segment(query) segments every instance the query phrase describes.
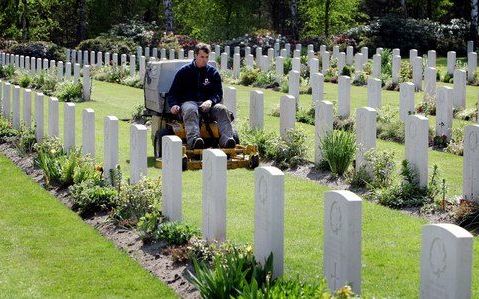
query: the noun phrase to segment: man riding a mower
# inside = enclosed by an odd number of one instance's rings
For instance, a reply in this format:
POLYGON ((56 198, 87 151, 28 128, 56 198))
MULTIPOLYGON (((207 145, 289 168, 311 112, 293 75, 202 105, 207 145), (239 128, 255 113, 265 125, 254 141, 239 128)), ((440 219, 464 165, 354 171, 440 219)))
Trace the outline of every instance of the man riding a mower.
POLYGON ((220 131, 219 146, 225 148, 234 148, 236 144, 233 134, 232 121, 230 114, 227 108, 221 103, 223 95, 221 79, 219 72, 213 67, 208 64, 210 50, 210 46, 206 44, 200 43, 196 45, 194 52, 194 59, 191 63, 184 66, 177 72, 168 94, 167 100, 172 114, 182 116, 186 130, 187 144, 190 149, 203 149, 205 145, 204 141, 200 136, 200 116, 217 122, 220 131))

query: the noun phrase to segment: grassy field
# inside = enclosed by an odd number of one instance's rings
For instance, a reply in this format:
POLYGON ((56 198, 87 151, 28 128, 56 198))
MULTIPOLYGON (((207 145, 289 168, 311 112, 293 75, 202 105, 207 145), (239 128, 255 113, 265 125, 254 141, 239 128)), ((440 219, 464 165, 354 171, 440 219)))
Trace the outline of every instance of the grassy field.
POLYGON ((175 298, 174 292, 163 283, 145 270, 125 253, 119 250, 110 242, 106 240, 94 229, 84 222, 55 198, 33 181, 4 156, 0 154, 0 189, 3 193, 0 197, 0 224, 2 231, 0 238, 0 297, 10 298, 79 297, 87 298, 96 297, 175 298))
MULTIPOLYGON (((419 288, 420 233, 424 220, 368 202, 363 203, 363 256, 362 286, 364 296, 393 297, 417 297, 419 288)), ((322 224, 323 194, 328 188, 310 181, 287 175, 285 182, 285 243, 286 275, 292 277, 299 276, 307 280, 316 280, 322 273, 322 224)), ((94 81, 92 102, 77 104, 76 118, 77 136, 77 144, 81 144, 81 109, 89 107, 95 109, 96 117, 97 161, 103 161, 103 118, 107 115, 114 115, 121 119, 130 117, 135 106, 143 103, 143 90, 108 83, 94 81)), ((254 222, 254 187, 253 174, 250 170, 229 170, 227 179, 228 185, 227 233, 229 239, 239 242, 252 242, 254 222)), ((185 220, 200 227, 201 217, 201 171, 190 171, 183 174, 183 191, 185 220)), ((462 157, 430 150, 429 165, 437 164, 449 187, 449 195, 460 194, 462 189, 462 157)), ((265 95, 265 126, 267 130, 279 131, 279 118, 270 116, 271 110, 277 106, 282 94, 268 90, 263 90, 265 95)), ((120 163, 127 177, 129 169, 129 122, 120 122, 120 163)), ((238 113, 240 122, 245 122, 249 111, 249 93, 253 88, 236 86, 238 94, 238 113)), ((352 87, 352 111, 367 104, 367 91, 365 87, 352 87)), ((378 147, 393 150, 399 162, 404 156, 404 146, 393 142, 378 141, 378 147)), ((314 126, 297 123, 297 127, 304 129, 308 137, 309 156, 312 160, 314 133, 314 126)), ((473 280, 474 296, 479 296, 479 260, 474 258, 473 280)), ((398 105, 399 92, 383 91, 383 104, 398 105)), ((337 102, 337 85, 325 83, 325 99, 337 102)), ((479 87, 467 87, 467 106, 472 107, 476 104, 479 87)), ((311 103, 311 95, 302 95, 300 101, 302 107, 309 107, 311 103)), ((157 177, 161 172, 152 167, 152 157, 149 157, 149 176, 157 177)), ((454 126, 461 127, 467 123, 455 119, 454 126)), ((479 253, 476 237, 474 248, 476 258, 479 253)), ((152 156, 152 144, 148 142, 148 154, 152 156)), ((416 104, 421 98, 423 94, 416 94, 416 104)), ((60 112, 61 124, 64 116, 60 112)), ((430 124, 434 124, 434 119, 430 118, 430 124)))

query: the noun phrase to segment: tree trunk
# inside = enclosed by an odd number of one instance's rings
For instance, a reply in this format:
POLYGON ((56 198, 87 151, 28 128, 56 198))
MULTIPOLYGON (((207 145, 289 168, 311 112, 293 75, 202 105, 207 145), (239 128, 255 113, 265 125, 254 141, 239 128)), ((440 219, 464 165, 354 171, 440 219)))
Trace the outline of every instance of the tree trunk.
POLYGON ((165 28, 167 32, 173 32, 174 29, 173 24, 173 9, 172 11, 173 4, 172 0, 163 0, 164 9, 165 17, 165 28))
POLYGON ((27 17, 29 12, 28 11, 28 4, 27 0, 22 0, 23 7, 22 16, 21 14, 22 32, 22 37, 23 41, 27 41, 29 38, 29 23, 27 17))
POLYGON ((298 7, 297 0, 292 0, 290 1, 291 21, 292 21, 291 25, 292 35, 295 40, 298 40, 299 36, 298 23, 298 7))
POLYGON ((406 0, 400 0, 401 5, 401 9, 403 12, 405 17, 407 17, 407 13, 406 0))
POLYGON ((84 40, 86 39, 87 25, 87 17, 86 4, 86 0, 79 0, 77 1, 78 7, 78 13, 79 21, 77 27, 77 43, 79 43, 84 40))
POLYGON ((325 3, 325 25, 324 23, 325 31, 325 36, 328 37, 329 35, 330 16, 331 8, 331 0, 326 0, 325 3))
POLYGON ((476 44, 478 32, 478 0, 471 0, 471 26, 470 30, 471 40, 475 41, 476 44))

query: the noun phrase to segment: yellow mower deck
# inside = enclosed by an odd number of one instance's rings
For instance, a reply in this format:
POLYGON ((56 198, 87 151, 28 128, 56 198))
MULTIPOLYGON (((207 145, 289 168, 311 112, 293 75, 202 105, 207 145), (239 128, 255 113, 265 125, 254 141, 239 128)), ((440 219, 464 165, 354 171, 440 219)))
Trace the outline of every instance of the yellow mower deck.
MULTIPOLYGON (((252 145, 243 146, 241 145, 236 145, 236 147, 231 149, 227 148, 219 148, 228 156, 227 163, 227 169, 246 168, 255 168, 259 163, 259 159, 257 147, 252 145)), ((203 149, 190 150, 183 146, 183 170, 197 170, 202 169, 202 157, 203 149)), ((155 168, 162 168, 162 158, 157 158, 155 162, 155 168)))

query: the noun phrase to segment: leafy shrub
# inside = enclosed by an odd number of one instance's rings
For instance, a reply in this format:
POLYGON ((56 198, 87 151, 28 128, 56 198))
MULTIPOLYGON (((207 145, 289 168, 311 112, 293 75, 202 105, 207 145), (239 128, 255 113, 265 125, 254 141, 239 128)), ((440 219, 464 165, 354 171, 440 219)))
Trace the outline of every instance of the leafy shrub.
POLYGON ((62 47, 50 42, 38 41, 29 42, 12 45, 8 50, 9 52, 13 54, 26 56, 40 58, 45 58, 49 60, 62 61, 66 60, 65 52, 65 48, 62 47))
POLYGON ((399 111, 389 106, 385 106, 379 111, 377 119, 377 134, 378 138, 388 141, 394 141, 400 143, 404 143, 405 138, 404 129, 404 123, 400 120, 399 115, 399 111))
POLYGON ((148 23, 143 21, 136 18, 132 18, 123 23, 115 24, 108 32, 108 36, 117 39, 125 40, 144 47, 148 46, 153 47, 158 46, 159 38, 157 30, 157 25, 154 23, 148 23))
POLYGON ((271 88, 276 87, 280 84, 277 83, 277 77, 275 71, 269 71, 267 72, 260 72, 256 78, 256 81, 252 84, 254 87, 267 88, 271 88))
POLYGON ((18 131, 14 128, 11 122, 7 119, 1 116, 0 117, 0 141, 5 141, 6 139, 10 137, 16 136, 18 135, 18 131))
POLYGON ((140 78, 139 74, 135 74, 134 76, 127 76, 123 78, 120 80, 120 84, 136 88, 143 88, 144 83, 140 78))
POLYGON ((356 147, 355 137, 352 133, 345 131, 333 131, 321 140, 321 149, 322 155, 329 165, 331 170, 334 175, 342 176, 350 166, 354 158, 356 147))
POLYGON ((118 53, 118 55, 125 54, 136 53, 136 44, 131 40, 126 38, 118 37, 112 37, 100 36, 92 39, 83 40, 77 47, 78 50, 86 51, 92 51, 105 53, 107 52, 114 53, 118 53))
POLYGON ((69 187, 69 190, 73 200, 73 209, 78 211, 82 217, 87 217, 97 212, 104 211, 108 211, 114 207, 118 194, 117 190, 111 187, 101 186, 94 180, 89 179, 73 185, 69 187))
POLYGON ((315 124, 315 109, 316 108, 312 107, 309 109, 305 109, 301 108, 297 110, 296 115, 296 120, 299 122, 308 124, 313 125, 315 124))
POLYGON ((435 198, 439 193, 440 187, 439 189, 438 171, 437 166, 434 166, 430 181, 427 187, 421 187, 419 184, 419 178, 416 170, 410 166, 408 162, 404 160, 401 166, 401 182, 382 188, 374 190, 373 194, 373 198, 376 198, 380 204, 393 208, 399 208, 421 206, 428 203, 434 202, 435 198))
POLYGON ((25 73, 23 73, 18 80, 19 81, 18 84, 23 88, 28 88, 30 85, 32 81, 32 79, 29 74, 25 73))
POLYGON ((36 141, 35 130, 24 126, 23 125, 18 133, 17 149, 23 154, 27 154, 33 152, 36 141))
POLYGON ((336 130, 340 130, 352 132, 354 131, 355 120, 353 116, 352 118, 351 116, 345 118, 343 117, 336 116, 333 120, 333 129, 336 130))
POLYGON ((155 234, 157 229, 159 225, 164 219, 158 202, 153 204, 153 208, 138 220, 137 227, 140 233, 140 236, 144 242, 149 242, 155 240, 155 234))
POLYGON ((32 88, 42 90, 42 91, 45 95, 52 96, 56 86, 59 80, 56 74, 51 70, 47 70, 49 71, 42 71, 37 73, 33 75, 33 77, 31 85, 32 88))
POLYGON ((306 159, 307 148, 306 141, 306 136, 304 132, 299 130, 292 130, 287 133, 286 138, 276 138, 271 148, 266 153, 268 159, 270 159, 274 162, 276 166, 282 169, 288 168, 293 168, 305 163, 306 159))
POLYGON ((447 145, 445 151, 456 155, 462 156, 464 151, 464 129, 454 128, 452 130, 451 139, 447 145))
POLYGON ((261 73, 259 69, 257 68, 248 69, 250 68, 244 68, 241 70, 240 77, 240 84, 245 86, 249 86, 256 82, 259 75, 261 73))
POLYGON ((58 84, 58 85, 54 94, 61 102, 82 102, 83 100, 83 94, 82 89, 83 87, 81 82, 75 82, 65 81, 58 84))
POLYGON ((12 79, 15 73, 15 69, 13 65, 4 65, 0 67, 0 77, 5 79, 10 80, 12 79))
POLYGON ((151 213, 154 207, 159 205, 161 197, 161 186, 159 180, 153 180, 146 178, 144 178, 137 183, 132 185, 129 184, 122 186, 116 205, 117 206, 113 211, 112 218, 117 222, 123 225, 127 225, 128 226, 137 224, 140 218, 144 216, 147 213, 151 213))
POLYGON ((168 244, 173 245, 182 245, 187 244, 190 239, 194 236, 199 236, 201 232, 197 229, 187 224, 176 222, 165 222, 158 225, 156 230, 154 234, 155 239, 160 240, 165 240, 168 244))
POLYGON ((430 96, 426 95, 424 101, 421 101, 416 107, 416 112, 422 114, 427 115, 425 116, 432 115, 436 115, 436 102, 435 98, 431 98, 430 96))
POLYGON ((367 76, 366 72, 363 71, 358 74, 355 75, 354 80, 352 83, 353 85, 358 86, 363 86, 367 84, 367 76))
POLYGON ((222 257, 217 256, 214 260, 212 269, 210 269, 208 264, 194 259, 193 262, 195 273, 191 274, 193 283, 198 289, 203 298, 225 298, 236 297, 241 294, 241 290, 247 285, 255 281, 261 288, 272 275, 273 261, 272 254, 268 259, 264 267, 257 263, 252 252, 245 254, 235 249, 222 257))
POLYGON ((241 125, 239 128, 239 132, 241 137, 245 144, 257 145, 259 156, 266 159, 268 153, 273 146, 274 140, 278 138, 276 134, 262 130, 256 129, 252 129, 245 125, 241 125))
POLYGON ((474 108, 468 108, 464 109, 456 110, 454 112, 454 118, 461 119, 459 120, 471 121, 477 119, 477 110, 474 108))
POLYGON ((390 151, 373 149, 365 153, 365 159, 367 164, 371 166, 372 174, 372 179, 370 183, 372 188, 383 188, 391 185, 393 181, 393 177, 396 166, 394 160, 395 157, 394 152, 390 151))

